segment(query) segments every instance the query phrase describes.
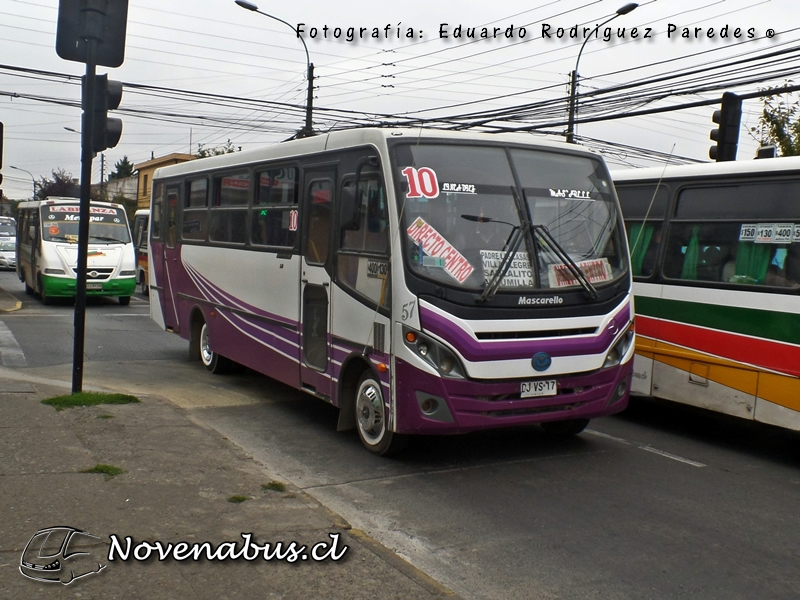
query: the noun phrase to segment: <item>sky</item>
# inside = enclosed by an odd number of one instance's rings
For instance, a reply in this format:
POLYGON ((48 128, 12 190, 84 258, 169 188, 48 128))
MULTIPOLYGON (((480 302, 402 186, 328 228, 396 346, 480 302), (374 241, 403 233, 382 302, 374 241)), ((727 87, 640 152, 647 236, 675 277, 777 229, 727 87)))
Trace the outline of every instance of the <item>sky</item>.
MULTIPOLYGON (((417 126, 531 130, 563 137, 568 110, 571 72, 578 66, 577 116, 603 120, 576 124, 577 140, 603 155, 612 168, 650 166, 672 161, 707 161, 715 104, 611 119, 607 117, 708 101, 717 102, 725 90, 747 95, 800 80, 800 13, 791 0, 642 0, 636 9, 596 29, 627 3, 622 0, 503 0, 472 2, 407 0, 403 2, 293 0, 255 1, 260 10, 285 22, 237 6, 233 0, 129 0, 124 62, 117 68, 98 66, 97 71, 123 83, 123 99, 115 115, 124 121, 121 142, 93 160, 93 182, 97 182, 125 157, 134 164, 173 152, 187 153, 227 145, 246 150, 285 140, 304 125, 307 59, 314 65, 313 127, 318 131, 370 123, 411 123, 417 126)), ((58 169, 80 176, 80 78, 87 66, 60 58, 55 51, 59 0, 0 0, 0 117, 5 129, 2 167, 4 196, 14 199, 30 198, 36 181, 58 169)), ((745 99, 738 160, 751 160, 759 143, 760 98, 745 99)))

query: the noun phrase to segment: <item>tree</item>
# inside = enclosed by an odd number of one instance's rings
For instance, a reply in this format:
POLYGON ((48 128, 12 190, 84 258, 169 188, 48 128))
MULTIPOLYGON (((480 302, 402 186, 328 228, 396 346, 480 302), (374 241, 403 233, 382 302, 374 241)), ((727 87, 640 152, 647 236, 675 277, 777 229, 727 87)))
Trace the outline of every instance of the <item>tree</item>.
POLYGON ((237 152, 237 150, 233 145, 230 139, 228 139, 225 145, 206 148, 204 144, 198 143, 198 152, 194 155, 198 158, 203 158, 237 152))
POLYGON ((129 160, 127 156, 125 156, 114 164, 114 170, 108 174, 108 181, 128 178, 133 176, 135 173, 134 165, 129 160))
MULTIPOLYGON (((800 155, 800 101, 791 101, 792 92, 786 93, 781 91, 781 87, 764 89, 772 94, 763 97, 763 110, 758 127, 751 130, 759 136, 762 146, 774 144, 778 149, 779 156, 791 156, 800 155)), ((791 82, 787 82, 783 87, 788 87, 791 82)))
MULTIPOLYGON (((52 170, 52 179, 42 177, 36 184, 36 192, 35 199, 42 200, 54 196, 80 198, 80 186, 71 174, 62 169, 52 170)), ((90 195, 91 200, 102 200, 101 190, 92 188, 90 195)))

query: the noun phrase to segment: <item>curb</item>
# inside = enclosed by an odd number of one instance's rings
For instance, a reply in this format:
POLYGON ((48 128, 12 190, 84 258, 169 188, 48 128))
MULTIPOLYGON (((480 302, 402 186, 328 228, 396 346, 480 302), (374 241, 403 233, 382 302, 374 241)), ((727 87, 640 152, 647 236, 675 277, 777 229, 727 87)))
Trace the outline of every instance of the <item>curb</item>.
POLYGON ((8 292, 0 288, 0 312, 11 312, 19 310, 22 306, 22 302, 8 292))

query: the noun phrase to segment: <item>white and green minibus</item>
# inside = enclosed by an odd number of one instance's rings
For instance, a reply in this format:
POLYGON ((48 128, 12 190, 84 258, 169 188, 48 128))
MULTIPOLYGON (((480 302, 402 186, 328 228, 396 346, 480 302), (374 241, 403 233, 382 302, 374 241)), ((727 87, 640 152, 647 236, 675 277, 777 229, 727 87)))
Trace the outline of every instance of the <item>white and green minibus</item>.
MULTIPOLYGON (((74 297, 76 293, 80 200, 76 198, 50 197, 45 200, 19 203, 17 223, 17 274, 25 286, 26 293, 39 296, 44 304, 57 297, 74 297)), ((91 202, 86 279, 86 296, 117 296, 121 305, 128 305, 136 285, 136 272, 134 252, 127 215, 122 205, 105 202, 91 202)))

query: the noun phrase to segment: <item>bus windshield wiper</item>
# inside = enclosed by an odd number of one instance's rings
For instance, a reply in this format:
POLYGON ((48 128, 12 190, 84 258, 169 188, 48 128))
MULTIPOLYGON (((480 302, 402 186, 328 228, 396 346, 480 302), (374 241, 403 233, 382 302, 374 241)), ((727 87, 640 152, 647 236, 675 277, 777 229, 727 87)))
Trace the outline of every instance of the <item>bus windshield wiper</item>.
POLYGON ((492 300, 496 293, 503 279, 508 271, 525 236, 529 228, 529 224, 525 223, 521 226, 488 217, 462 214, 461 217, 467 220, 478 222, 489 222, 502 223, 511 226, 512 230, 507 238, 501 251, 504 253, 499 266, 479 297, 477 298, 476 302, 481 303, 492 300))
POLYGON ((65 236, 53 235, 49 235, 46 241, 56 241, 72 243, 77 243, 77 238, 75 239, 70 239, 69 237, 65 236))
POLYGON ((91 235, 90 233, 90 238, 94 239, 108 242, 113 243, 125 243, 123 241, 113 237, 103 236, 91 235))
POLYGON ((582 270, 555 239, 545 225, 532 225, 533 231, 538 234, 545 244, 562 262, 579 283, 585 290, 592 300, 596 299, 598 294, 596 289, 586 276, 582 270))

